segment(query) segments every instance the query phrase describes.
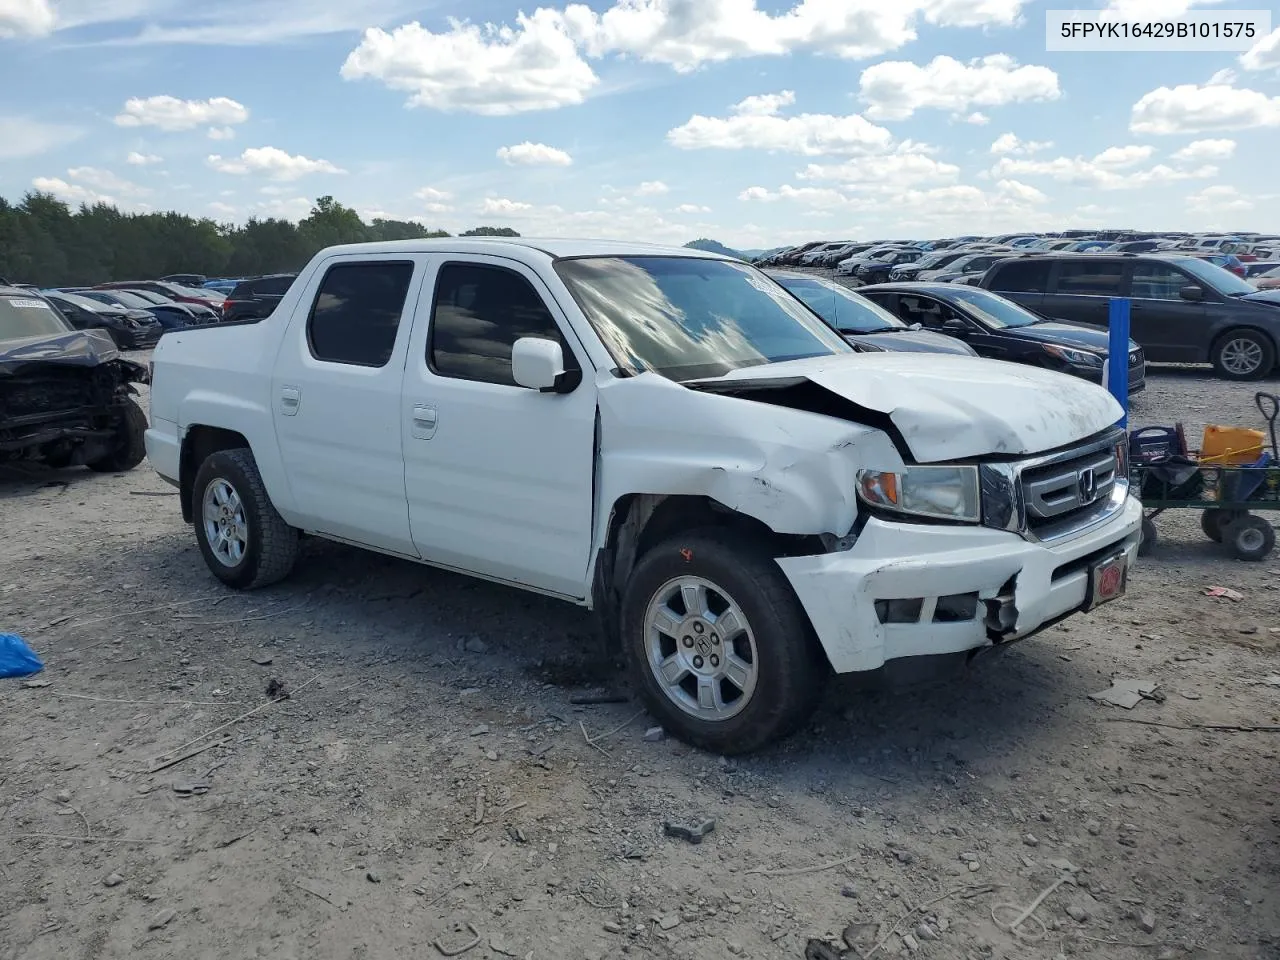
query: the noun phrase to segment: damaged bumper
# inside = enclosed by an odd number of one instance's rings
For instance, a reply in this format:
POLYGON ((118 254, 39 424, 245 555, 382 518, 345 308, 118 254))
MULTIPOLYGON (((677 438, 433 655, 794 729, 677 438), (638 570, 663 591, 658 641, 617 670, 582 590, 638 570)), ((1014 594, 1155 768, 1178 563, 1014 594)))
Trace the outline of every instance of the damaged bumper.
POLYGON ((874 670, 897 658, 964 652, 1026 637, 1083 608, 1089 601, 1091 564, 1123 552, 1130 567, 1137 558, 1142 514, 1140 502, 1128 497, 1123 508, 1104 523, 1070 539, 1049 543, 1034 542, 1011 532, 981 528, 898 523, 870 518, 854 546, 846 551, 816 556, 782 558, 777 561, 795 590, 836 673, 874 670))

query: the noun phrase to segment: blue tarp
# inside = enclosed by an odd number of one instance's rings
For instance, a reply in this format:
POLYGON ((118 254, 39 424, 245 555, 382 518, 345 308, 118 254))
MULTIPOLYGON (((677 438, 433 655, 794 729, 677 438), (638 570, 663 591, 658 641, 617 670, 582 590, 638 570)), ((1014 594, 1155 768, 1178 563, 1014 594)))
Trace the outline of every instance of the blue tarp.
POLYGON ((44 665, 40 659, 21 637, 11 634, 0 634, 0 678, 22 677, 40 672, 44 665))

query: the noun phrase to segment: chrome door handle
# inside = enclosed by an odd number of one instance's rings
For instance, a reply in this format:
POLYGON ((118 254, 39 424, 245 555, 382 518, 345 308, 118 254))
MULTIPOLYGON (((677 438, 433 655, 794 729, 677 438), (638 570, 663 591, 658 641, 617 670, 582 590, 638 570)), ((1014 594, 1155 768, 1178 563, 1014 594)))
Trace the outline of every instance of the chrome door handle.
POLYGON ((284 416, 293 416, 297 414, 300 407, 300 390, 295 387, 282 387, 280 394, 280 405, 281 411, 284 416))
POLYGON ((412 435, 418 439, 429 439, 434 435, 438 422, 438 414, 436 409, 433 405, 425 404, 414 404, 412 412, 412 435))

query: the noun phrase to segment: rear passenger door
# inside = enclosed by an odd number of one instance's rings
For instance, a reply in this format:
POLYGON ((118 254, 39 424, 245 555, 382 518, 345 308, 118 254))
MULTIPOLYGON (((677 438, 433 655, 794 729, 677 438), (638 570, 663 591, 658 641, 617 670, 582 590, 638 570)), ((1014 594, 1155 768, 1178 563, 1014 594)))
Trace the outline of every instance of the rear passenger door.
POLYGON ((1110 258, 1101 258, 1097 260, 1074 259, 1058 261, 1049 292, 1045 295, 1040 312, 1051 318, 1086 324, 1105 329, 1108 325, 1109 299, 1124 296, 1124 261, 1110 258))
POLYGON ((1193 285, 1204 286, 1172 264, 1139 259, 1132 267, 1130 287, 1131 309, 1131 338, 1144 348, 1148 360, 1163 362, 1199 362, 1206 356, 1210 340, 1205 303, 1184 300, 1181 295, 1182 287, 1193 285))
POLYGON ((1037 312, 1042 311, 1053 262, 1049 259, 1031 258, 998 263, 992 269, 991 276, 984 279, 982 286, 1037 312))
POLYGON ((583 598, 591 547, 596 403, 593 371, 582 367, 584 353, 554 297, 537 274, 518 262, 495 256, 453 255, 440 258, 422 295, 406 370, 399 418, 404 450, 404 471, 413 540, 423 559, 448 567, 573 598, 583 598), (511 367, 512 345, 523 336, 557 340, 564 352, 566 370, 579 374, 566 392, 539 392, 515 385, 511 367))
POLYGON ((407 556, 417 556, 410 531, 401 445, 400 394, 414 308, 427 261, 423 255, 336 256, 320 265, 297 304, 275 365, 269 398, 288 482, 302 528, 407 556))

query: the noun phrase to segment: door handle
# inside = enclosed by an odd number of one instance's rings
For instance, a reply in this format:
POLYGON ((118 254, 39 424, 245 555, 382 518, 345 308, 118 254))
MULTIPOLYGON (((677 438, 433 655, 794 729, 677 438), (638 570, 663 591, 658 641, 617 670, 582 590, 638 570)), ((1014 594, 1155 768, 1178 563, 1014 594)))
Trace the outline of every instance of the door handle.
POLYGON ((429 439, 433 436, 438 424, 438 414, 435 406, 428 404, 414 404, 412 411, 412 435, 418 439, 429 439))
POLYGON ((300 389, 295 387, 290 387, 286 386, 281 388, 280 397, 280 405, 281 413, 285 416, 293 416, 298 413, 300 406, 300 389))

